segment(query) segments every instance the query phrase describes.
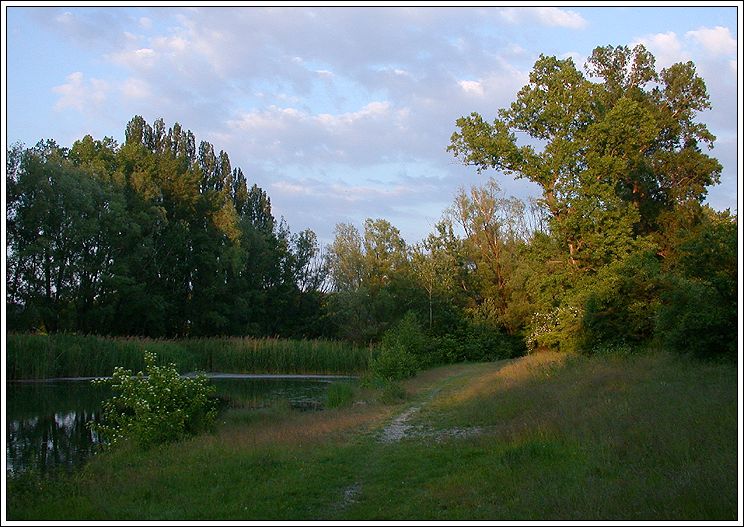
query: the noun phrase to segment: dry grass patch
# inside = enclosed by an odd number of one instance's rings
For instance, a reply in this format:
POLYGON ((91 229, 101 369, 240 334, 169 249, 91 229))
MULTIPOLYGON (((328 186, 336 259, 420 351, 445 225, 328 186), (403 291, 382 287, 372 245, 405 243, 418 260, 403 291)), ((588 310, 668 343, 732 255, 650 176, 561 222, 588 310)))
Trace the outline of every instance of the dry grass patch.
POLYGON ((381 422, 390 418, 394 410, 390 407, 372 404, 366 404, 340 410, 313 411, 299 413, 295 411, 286 411, 276 408, 263 411, 252 410, 248 412, 235 411, 213 437, 205 438, 205 443, 225 447, 241 449, 248 447, 285 445, 292 446, 342 441, 355 434, 364 434, 377 426, 381 422))
POLYGON ((489 397, 497 392, 505 391, 533 379, 540 379, 550 376, 552 372, 566 362, 566 355, 552 352, 542 352, 516 359, 512 359, 491 363, 474 365, 469 369, 463 369, 460 373, 464 375, 468 375, 467 382, 451 383, 450 388, 437 397, 432 406, 432 411, 453 406, 464 404, 468 401, 489 397))

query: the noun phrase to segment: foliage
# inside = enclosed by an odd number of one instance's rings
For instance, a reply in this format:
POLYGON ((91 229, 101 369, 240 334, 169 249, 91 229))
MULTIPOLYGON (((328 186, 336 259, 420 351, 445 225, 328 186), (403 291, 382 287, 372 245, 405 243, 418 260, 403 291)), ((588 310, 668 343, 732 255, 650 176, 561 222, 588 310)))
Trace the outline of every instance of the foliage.
POLYGON ((455 331, 443 335, 435 336, 432 343, 432 363, 450 363, 466 361, 492 361, 517 357, 524 354, 524 342, 521 336, 508 334, 502 328, 483 321, 465 319, 455 331))
POLYGON ((547 312, 539 312, 535 313, 530 323, 529 333, 526 338, 526 344, 529 351, 554 350, 569 352, 577 351, 579 345, 577 341, 581 325, 581 310, 575 306, 558 306, 547 312))
MULTIPOLYGON (((360 228, 350 223, 337 224, 333 242, 324 250, 311 230, 292 234, 284 221, 273 217, 270 196, 231 165, 228 155, 176 124, 167 129, 161 118, 150 125, 137 115, 127 124, 125 144, 85 137, 68 149, 46 140, 29 149, 11 146, 7 156, 8 226, 7 320, 10 331, 73 332, 179 338, 238 336, 343 339, 361 348, 381 342, 372 365, 391 377, 408 375, 422 365, 459 360, 494 360, 540 349, 587 352, 641 345, 654 339, 661 345, 708 355, 730 354, 736 342, 736 215, 715 212, 701 204, 709 187, 720 180, 721 164, 707 153, 716 139, 697 116, 710 107, 707 89, 691 61, 657 70, 653 55, 640 46, 596 47, 581 70, 570 58, 539 56, 525 85, 491 123, 475 112, 458 119, 448 150, 466 164, 531 181, 541 189, 541 198, 527 202, 504 194, 495 178, 459 192, 430 235, 410 246, 388 220, 367 218, 360 228), (406 314, 415 313, 417 330, 406 314)), ((289 358, 285 355, 242 354, 229 347, 209 356, 248 369, 327 368, 326 359, 289 358)), ((367 365, 368 352, 342 358, 334 352, 331 369, 358 369, 367 365)))
POLYGON ((690 352, 702 356, 720 356, 732 359, 736 357, 737 337, 738 243, 736 218, 727 211, 718 213, 706 208, 701 208, 682 227, 678 225, 671 239, 663 268, 660 303, 656 324, 656 337, 662 345, 681 352, 690 352))
POLYGON ((600 343, 611 342, 637 344, 648 341, 653 337, 657 310, 659 306, 660 264, 658 257, 650 253, 639 253, 603 267, 582 289, 584 295, 581 337, 583 341, 583 349, 587 351, 600 343))
POLYGON ((414 376, 419 368, 417 358, 405 348, 400 345, 396 344, 392 346, 382 346, 377 348, 373 354, 370 363, 370 370, 372 374, 388 381, 408 378, 414 376))
POLYGON ((138 338, 108 338, 92 335, 61 334, 37 335, 8 333, 7 338, 7 379, 36 379, 62 377, 108 376, 117 365, 129 369, 143 369, 143 351, 155 352, 161 360, 175 363, 179 372, 204 371, 240 373, 282 373, 351 374, 366 371, 370 354, 370 349, 345 342, 313 339, 309 340, 234 338, 198 338, 173 340, 138 338))
POLYGON ((91 422, 91 428, 113 446, 124 440, 131 440, 143 447, 174 441, 199 432, 211 425, 216 415, 216 404, 212 396, 215 390, 203 374, 192 378, 181 378, 174 363, 163 367, 156 365, 156 354, 145 352, 146 370, 133 376, 132 371, 119 367, 115 368, 112 378, 95 380, 94 383, 110 385, 116 395, 104 402, 102 423, 91 422))
POLYGON ((370 364, 370 370, 374 375, 386 380, 394 380, 407 378, 413 376, 428 360, 427 354, 430 344, 428 339, 416 317, 415 313, 409 312, 397 324, 383 335, 382 341, 376 352, 372 357, 370 364))
POLYGON ((594 356, 569 358, 545 352, 505 363, 443 367, 401 384, 417 402, 431 401, 410 419, 411 432, 424 431, 396 444, 383 443, 368 428, 391 411, 374 402, 334 412, 292 413, 230 411, 224 416, 214 434, 152 450, 117 449, 92 459, 83 472, 37 483, 7 478, 7 521, 127 521, 165 519, 196 522, 219 521, 347 522, 418 521, 449 523, 472 520, 544 523, 551 520, 600 523, 622 517, 626 522, 715 521, 736 523, 739 503, 738 468, 739 375, 736 367, 667 354, 638 354, 626 357, 594 356), (481 429, 467 437, 426 434, 481 429))
POLYGON ((662 296, 662 304, 659 310, 656 327, 656 337, 665 348, 703 356, 717 356, 735 360, 737 353, 737 321, 736 306, 709 283, 697 280, 670 276, 662 296))
POLYGON ((491 251, 490 271, 476 286, 487 301, 476 302, 475 312, 498 321, 513 333, 526 327, 528 349, 588 350, 610 341, 637 343, 658 336, 669 346, 679 347, 686 332, 672 320, 687 320, 695 309, 707 307, 702 298, 727 306, 687 324, 704 339, 695 348, 733 347, 736 335, 722 328, 730 326, 734 311, 731 255, 735 248, 734 227, 726 236, 712 228, 700 233, 707 220, 698 210, 709 186, 718 183, 722 165, 702 150, 712 148, 715 138, 696 116, 710 107, 707 89, 692 62, 674 64, 657 72, 654 58, 641 44, 633 48, 608 46, 595 48, 582 71, 571 60, 540 55, 526 84, 509 107, 501 109, 492 124, 476 113, 460 118, 448 149, 458 158, 480 171, 492 169, 534 182, 543 190, 540 202, 547 217, 547 230, 527 237, 521 260, 511 265, 495 211, 499 202, 485 190, 458 197, 458 209, 465 225, 476 226, 468 240, 491 251), (702 282, 685 292, 684 280, 702 282), (721 263, 713 256, 719 249, 725 256, 721 263), (705 286, 716 291, 706 297, 705 286), (524 142, 525 134, 536 141, 524 142), (513 287, 518 298, 508 292, 513 287))
POLYGON ((137 115, 126 125, 126 142, 121 146, 109 137, 98 141, 87 135, 67 149, 47 140, 27 149, 18 144, 9 149, 7 168, 8 279, 9 328, 14 331, 44 330, 155 337, 237 335, 303 337, 320 337, 324 332, 320 307, 327 274, 314 232, 307 230, 292 235, 285 222, 274 219, 268 194, 256 185, 249 185, 240 168, 232 168, 228 154, 196 138, 177 123, 167 130, 161 118, 151 125, 137 115))
POLYGON ((337 408, 350 405, 353 401, 355 394, 355 390, 351 383, 339 381, 329 384, 326 394, 326 399, 325 408, 337 408))
POLYGON ((430 342, 428 336, 424 331, 415 312, 409 311, 397 324, 383 335, 381 342, 382 348, 402 348, 412 355, 422 364, 426 360, 426 356, 430 349, 430 342))

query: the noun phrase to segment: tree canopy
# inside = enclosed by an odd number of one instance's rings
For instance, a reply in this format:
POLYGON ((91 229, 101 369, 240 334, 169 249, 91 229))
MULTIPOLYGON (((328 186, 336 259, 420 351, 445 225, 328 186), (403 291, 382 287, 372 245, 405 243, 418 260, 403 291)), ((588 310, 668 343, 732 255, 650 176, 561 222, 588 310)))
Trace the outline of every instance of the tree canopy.
POLYGON ((9 328, 75 331, 117 335, 178 336, 223 335, 310 335, 317 331, 318 294, 325 277, 313 261, 319 257, 319 248, 312 230, 293 235, 284 222, 275 220, 268 195, 255 184, 249 188, 241 169, 232 167, 227 152, 216 153, 209 142, 197 143, 193 134, 176 123, 168 129, 160 118, 150 125, 137 115, 126 126, 124 145, 119 145, 112 139, 95 140, 88 135, 68 149, 46 140, 31 148, 13 147, 9 153, 7 170, 8 284, 9 328))
POLYGON ((408 244, 394 225, 382 218, 367 218, 361 226, 339 222, 333 242, 324 249, 311 229, 293 234, 284 220, 273 216, 270 196, 230 163, 229 155, 176 124, 168 129, 161 118, 151 125, 137 115, 126 125, 124 145, 87 136, 67 148, 44 140, 31 148, 13 147, 8 150, 7 183, 8 266, 7 285, 8 327, 12 330, 80 331, 116 335, 181 336, 226 335, 327 336, 387 346, 385 361, 409 371, 410 361, 490 360, 540 348, 592 352, 652 344, 701 354, 736 356, 737 216, 703 205, 708 188, 719 181, 722 165, 707 153, 716 139, 698 118, 710 105, 707 89, 691 61, 656 70, 654 56, 641 46, 597 47, 581 69, 572 60, 540 55, 525 85, 491 122, 475 112, 458 119, 448 150, 463 163, 495 174, 481 185, 459 191, 431 233, 419 243, 408 244), (497 181, 504 177, 524 178, 540 186, 540 198, 529 202, 505 195, 497 181), (389 354, 405 347, 414 342, 399 362, 389 354))

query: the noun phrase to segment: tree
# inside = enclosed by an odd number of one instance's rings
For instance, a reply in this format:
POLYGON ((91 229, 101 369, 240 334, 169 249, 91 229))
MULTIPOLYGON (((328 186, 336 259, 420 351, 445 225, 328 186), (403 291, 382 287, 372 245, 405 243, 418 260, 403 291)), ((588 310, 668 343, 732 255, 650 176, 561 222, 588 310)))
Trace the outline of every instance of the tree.
POLYGON ((364 226, 363 246, 364 250, 364 278, 366 285, 374 289, 383 287, 394 281, 396 276, 404 272, 408 262, 408 251, 406 243, 400 235, 400 231, 386 220, 382 219, 366 219, 364 226))
POLYGON ((340 223, 335 226, 335 236, 328 254, 328 264, 334 289, 338 291, 352 291, 358 289, 361 285, 365 274, 361 235, 356 227, 351 224, 340 223))
POLYGON ((521 247, 525 244, 529 235, 526 224, 524 203, 516 198, 506 198, 494 179, 490 179, 484 186, 471 188, 469 194, 460 189, 450 213, 465 231, 465 248, 474 266, 473 277, 476 281, 478 294, 473 300, 477 303, 474 307, 480 318, 507 327, 510 333, 514 333, 519 328, 507 323, 505 315, 513 293, 512 289, 514 285, 513 275, 519 261, 521 247))
POLYGON ((327 303, 328 314, 340 336, 362 342, 377 339, 410 308, 410 304, 416 302, 412 297, 414 290, 408 276, 408 248, 398 229, 383 219, 366 219, 363 236, 352 224, 337 224, 336 235, 328 253, 328 268, 334 291, 327 303))
POLYGON ((520 90, 515 101, 490 124, 476 113, 459 119, 448 150, 467 164, 475 165, 479 171, 491 168, 537 183, 542 189, 542 202, 550 212, 550 231, 560 239, 568 254, 570 263, 577 271, 596 271, 599 267, 636 249, 641 237, 655 229, 658 213, 692 200, 700 201, 705 195, 706 187, 718 181, 721 169, 719 162, 700 151, 702 146, 712 147, 713 138, 706 126, 695 121, 696 113, 710 107, 704 82, 696 75, 694 63, 676 64, 656 74, 653 57, 641 44, 633 48, 608 46, 596 48, 586 64, 587 76, 577 69, 572 60, 541 56, 535 64, 528 84, 520 90), (517 135, 533 138, 533 144, 521 144, 517 135))
POLYGON ((268 194, 256 185, 249 187, 240 168, 233 168, 227 153, 201 141, 197 151, 195 136, 177 123, 167 130, 161 118, 151 126, 140 116, 135 116, 126 126, 123 146, 108 138, 98 141, 87 135, 67 150, 48 140, 29 150, 17 145, 9 150, 7 160, 8 214, 8 301, 11 327, 18 330, 41 329, 152 336, 239 335, 318 335, 325 267, 319 265, 317 241, 311 230, 293 236, 285 222, 274 219, 268 194))
POLYGON ((69 152, 48 140, 13 157, 8 169, 8 258, 9 264, 8 301, 38 315, 38 322, 51 331, 73 329, 81 325, 87 329, 86 317, 101 294, 112 267, 113 250, 111 234, 119 229, 123 220, 123 202, 112 185, 107 172, 94 177, 88 170, 76 165, 68 157, 69 152))
MULTIPOLYGON (((705 125, 696 121, 698 113, 710 107, 707 91, 692 62, 675 64, 657 73, 653 56, 641 46, 597 47, 581 72, 570 59, 542 56, 536 61, 529 80, 509 107, 500 110, 491 124, 476 113, 458 119, 448 150, 480 171, 492 169, 537 183, 543 192, 539 203, 548 214, 547 229, 534 234, 511 276, 519 276, 534 305, 527 340, 534 346, 557 346, 563 349, 591 349, 595 343, 616 339, 645 340, 655 331, 682 334, 670 328, 667 306, 700 305, 699 298, 684 299, 677 293, 678 302, 660 299, 660 260, 673 257, 678 247, 677 236, 700 222, 699 208, 709 186, 719 181, 721 165, 702 150, 715 140, 705 125), (654 316, 660 305, 661 320, 654 331, 654 316)), ((492 266, 493 274, 486 280, 504 293, 502 266, 492 266)), ((465 213, 471 204, 462 200, 465 213)), ((717 268, 707 261, 705 269, 717 268)), ((678 276, 668 283, 679 284, 678 276)))

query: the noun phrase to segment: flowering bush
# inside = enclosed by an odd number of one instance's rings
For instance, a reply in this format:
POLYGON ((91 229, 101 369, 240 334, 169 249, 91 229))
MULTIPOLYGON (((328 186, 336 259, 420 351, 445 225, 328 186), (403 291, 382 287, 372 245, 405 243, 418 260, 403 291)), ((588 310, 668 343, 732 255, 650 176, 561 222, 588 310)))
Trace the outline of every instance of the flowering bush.
POLYGON ((174 364, 157 366, 155 353, 145 352, 146 373, 140 372, 135 375, 129 370, 119 367, 115 368, 111 379, 96 379, 93 383, 110 385, 116 395, 104 402, 102 423, 90 423, 91 428, 112 445, 128 438, 144 447, 177 440, 207 428, 216 418, 216 404, 212 396, 215 389, 204 375, 188 378, 181 378, 174 364))
POLYGON ((574 351, 579 333, 581 321, 581 311, 573 306, 559 306, 546 313, 534 313, 530 325, 530 330, 526 338, 526 344, 530 353, 540 348, 554 349, 564 351, 574 351))

